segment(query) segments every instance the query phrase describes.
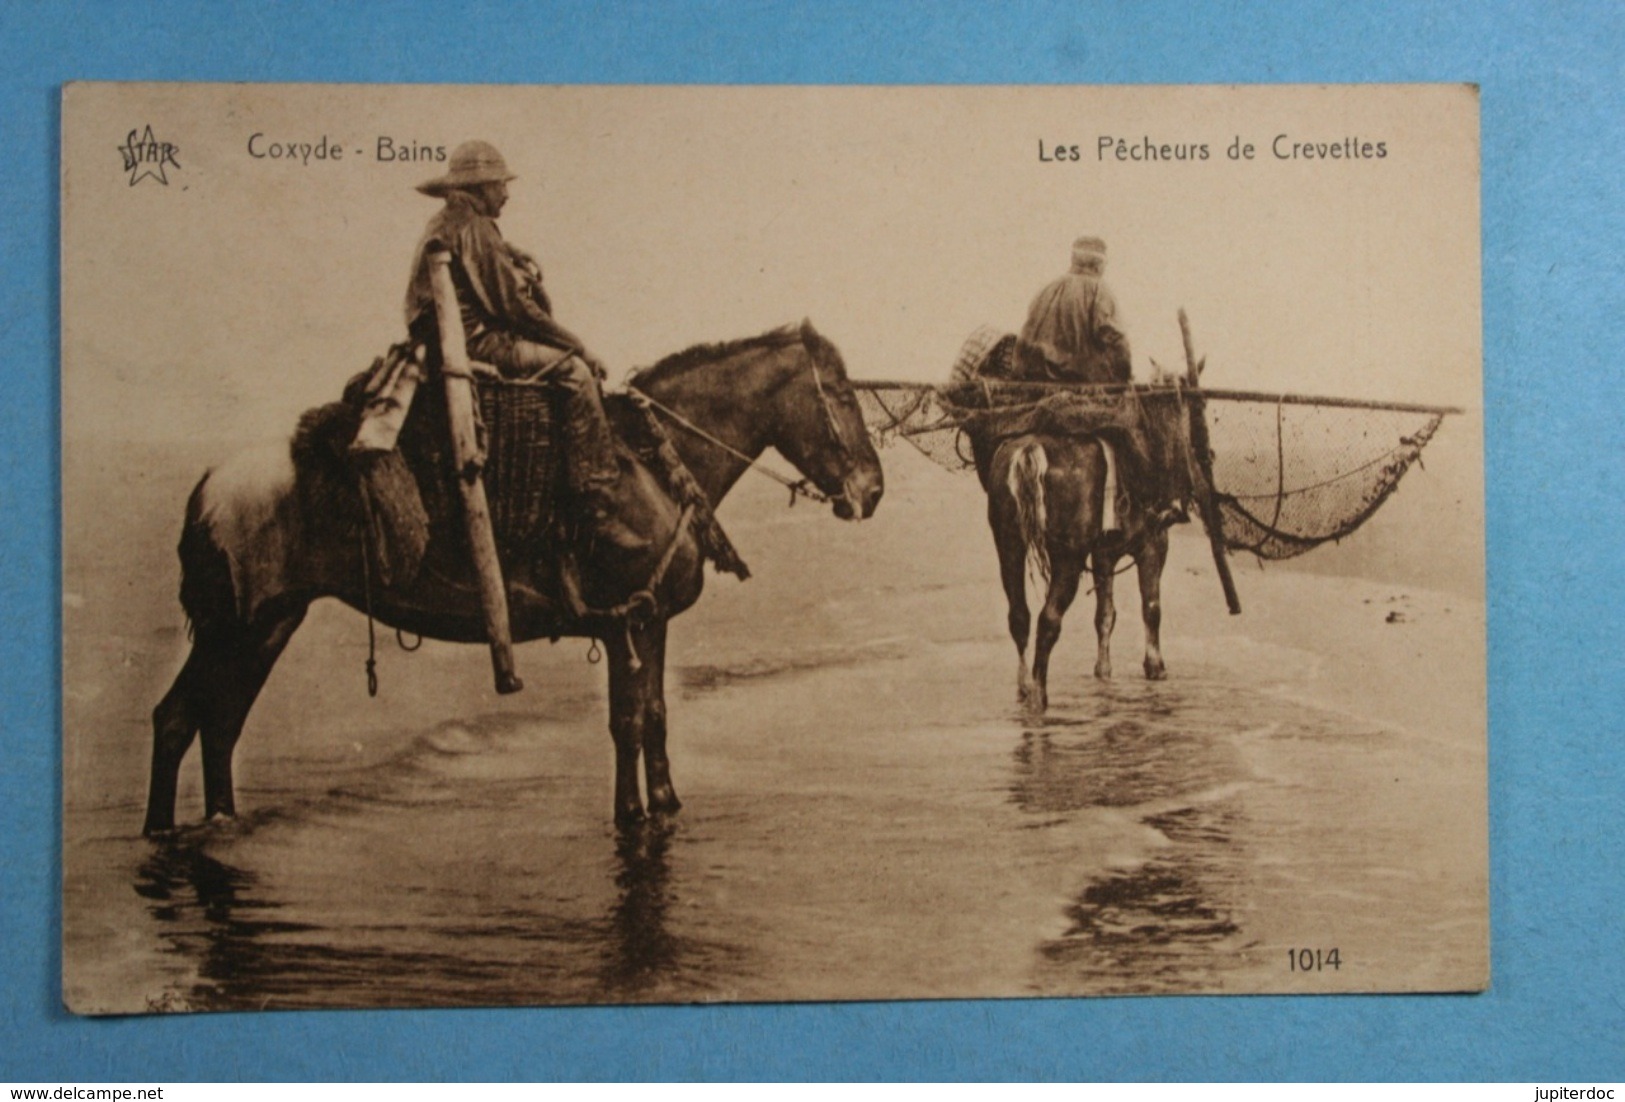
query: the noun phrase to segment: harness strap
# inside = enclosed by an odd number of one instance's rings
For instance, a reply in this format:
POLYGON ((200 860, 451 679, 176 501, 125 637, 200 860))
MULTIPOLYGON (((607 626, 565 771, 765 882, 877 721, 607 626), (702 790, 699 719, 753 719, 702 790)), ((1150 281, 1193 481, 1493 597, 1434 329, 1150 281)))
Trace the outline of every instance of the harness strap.
POLYGON ((373 596, 371 560, 373 553, 372 545, 374 514, 370 490, 364 479, 359 479, 358 484, 365 514, 362 526, 362 557, 364 602, 368 633, 368 655, 365 665, 368 696, 375 699, 379 690, 379 681, 377 673, 375 627, 373 612, 373 596))
POLYGON ((632 627, 649 622, 661 613, 655 591, 664 579, 674 559, 682 533, 690 527, 694 514, 694 505, 686 504, 683 508, 659 561, 642 588, 631 594, 625 601, 606 609, 594 608, 586 604, 580 593, 578 570, 573 554, 566 557, 561 581, 565 596, 576 619, 619 622, 625 632, 633 673, 642 668, 632 636, 632 627))

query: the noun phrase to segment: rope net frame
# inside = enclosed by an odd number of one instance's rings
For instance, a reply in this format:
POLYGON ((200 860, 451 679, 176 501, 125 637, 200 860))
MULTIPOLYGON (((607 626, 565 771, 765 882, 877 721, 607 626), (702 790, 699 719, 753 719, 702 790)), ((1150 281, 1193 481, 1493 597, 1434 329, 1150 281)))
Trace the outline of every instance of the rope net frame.
MULTIPOLYGON (((1200 397, 1210 441, 1214 496, 1225 546, 1267 560, 1286 560, 1354 533, 1391 496, 1452 409, 1201 389, 1186 394, 1200 397)), ((1086 397, 1093 390, 1103 405, 1120 403, 1122 390, 1166 394, 1167 388, 1133 384, 1101 387, 1037 385, 986 380, 945 389, 922 384, 854 381, 868 427, 879 444, 905 442, 948 470, 968 470, 974 464, 964 425, 991 405, 1017 413, 1062 388, 1086 397)))
POLYGON ((1394 492, 1442 423, 1442 412, 1210 399, 1205 405, 1213 451, 1214 489, 1226 546, 1269 560, 1290 559, 1325 543, 1340 541, 1362 526, 1394 492))

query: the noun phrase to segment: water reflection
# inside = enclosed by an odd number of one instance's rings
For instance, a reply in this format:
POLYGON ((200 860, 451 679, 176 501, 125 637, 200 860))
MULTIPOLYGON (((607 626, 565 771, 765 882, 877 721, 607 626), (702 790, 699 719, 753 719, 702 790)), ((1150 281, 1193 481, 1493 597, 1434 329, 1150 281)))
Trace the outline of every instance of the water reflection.
POLYGON ((258 876, 209 855, 197 841, 178 841, 162 844, 138 868, 133 888, 145 901, 167 951, 196 961, 197 983, 164 995, 164 1010, 262 1005, 267 993, 260 991, 258 1004, 245 993, 256 987, 251 978, 282 970, 282 964, 267 962, 266 936, 310 929, 309 925, 273 918, 282 905, 256 897, 258 876))
POLYGON ((1222 974, 1242 966, 1242 928, 1234 916, 1236 885, 1195 855, 1179 852, 1110 874, 1088 884, 1064 910, 1069 926, 1061 936, 1042 943, 1038 952, 1053 978, 1070 986, 1084 980, 1089 989, 1117 993, 1169 991, 1220 985, 1222 974))
POLYGON ((667 920, 672 900, 669 850, 677 827, 669 818, 657 817, 647 822, 618 829, 615 843, 617 899, 608 916, 609 933, 600 981, 607 992, 620 997, 636 997, 654 988, 677 968, 682 944, 668 929, 667 920))
POLYGON ((240 893, 251 887, 255 879, 252 875, 212 858, 195 845, 178 843, 157 849, 138 869, 134 890, 140 896, 150 901, 149 912, 159 922, 177 922, 195 913, 211 924, 228 925, 240 893))
POLYGON ((1238 965, 1249 858, 1241 852, 1240 803, 1224 795, 1246 777, 1229 736, 1243 717, 1228 720, 1221 700, 1190 707, 1176 693, 1103 691, 1070 709, 1027 722, 1011 751, 1010 801, 1046 829, 1092 814, 1130 815, 1162 841, 1102 872, 1098 854, 1081 855, 1091 868, 1063 908, 1065 932, 1038 945, 1039 970, 1057 989, 1145 992, 1218 984, 1222 973, 1238 965))
POLYGON ((1011 800, 1024 811, 1049 814, 1101 807, 1131 807, 1152 801, 1178 798, 1231 778, 1228 750, 1180 725, 1161 724, 1142 717, 1119 717, 1111 720, 1073 721, 1026 728, 1011 755, 1015 764, 1010 790, 1011 800))
MULTIPOLYGON (((487 1005, 504 1003, 651 1002, 693 998, 696 992, 724 993, 720 980, 740 963, 740 949, 697 932, 672 929, 680 894, 674 887, 673 858, 679 826, 658 819, 587 845, 602 845, 602 892, 562 892, 544 875, 516 896, 512 869, 493 876, 471 875, 455 890, 415 890, 393 899, 387 914, 370 901, 369 879, 391 869, 384 857, 354 869, 347 895, 333 896, 331 880, 296 872, 290 884, 256 865, 222 859, 241 838, 212 831, 166 842, 150 851, 132 871, 131 887, 143 902, 161 952, 180 963, 185 979, 171 982, 147 1007, 163 1011, 333 1006, 487 1005)), ((286 839, 259 835, 252 853, 267 862, 286 839)))

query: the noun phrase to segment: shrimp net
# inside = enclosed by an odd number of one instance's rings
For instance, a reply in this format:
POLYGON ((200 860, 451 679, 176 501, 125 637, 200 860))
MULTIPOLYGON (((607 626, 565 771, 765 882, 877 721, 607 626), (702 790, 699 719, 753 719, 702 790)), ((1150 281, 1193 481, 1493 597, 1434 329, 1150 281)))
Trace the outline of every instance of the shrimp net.
MULTIPOLYGON (((1225 546, 1270 560, 1288 559, 1350 535, 1369 519, 1394 491, 1439 427, 1446 410, 1322 399, 1186 390, 1185 399, 1207 425, 1213 496, 1225 546)), ((986 424, 990 405, 1009 412, 1011 426, 1031 423, 1023 412, 1038 407, 1057 388, 983 379, 961 380, 945 388, 916 384, 855 382, 866 421, 878 443, 907 443, 950 471, 973 468, 975 461, 966 426, 986 424)), ((1160 388, 1093 387, 1102 405, 1119 405, 1126 388, 1143 394, 1160 388)), ((1062 387, 1087 401, 1091 387, 1062 387)), ((1200 487, 1209 480, 1194 470, 1190 483, 1200 487)))
POLYGON ((1373 408, 1315 402, 1208 397, 1204 403, 1211 445, 1214 497, 1221 517, 1224 541, 1231 550, 1249 551, 1263 559, 1284 560, 1353 534, 1392 495, 1443 421, 1443 412, 1408 409, 1373 408))

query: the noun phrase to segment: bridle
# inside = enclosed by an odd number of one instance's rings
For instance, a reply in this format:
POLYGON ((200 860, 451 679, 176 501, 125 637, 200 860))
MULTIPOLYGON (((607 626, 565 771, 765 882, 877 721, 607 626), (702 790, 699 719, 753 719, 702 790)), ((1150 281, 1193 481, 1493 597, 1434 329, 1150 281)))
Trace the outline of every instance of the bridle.
POLYGON ((850 459, 852 450, 840 425, 836 418, 829 398, 822 381, 817 352, 803 341, 803 346, 807 353, 809 367, 818 397, 824 423, 832 442, 840 453, 850 459))
MULTIPOLYGON (((845 495, 829 495, 820 490, 807 478, 793 480, 756 459, 749 456, 689 420, 673 409, 629 383, 625 389, 636 401, 659 413, 686 431, 739 460, 747 467, 779 483, 789 490, 789 505, 793 506, 799 496, 821 503, 832 503, 845 495)), ((802 338, 802 344, 818 398, 824 426, 836 448, 850 460, 852 452, 836 418, 822 379, 815 350, 802 338)))

